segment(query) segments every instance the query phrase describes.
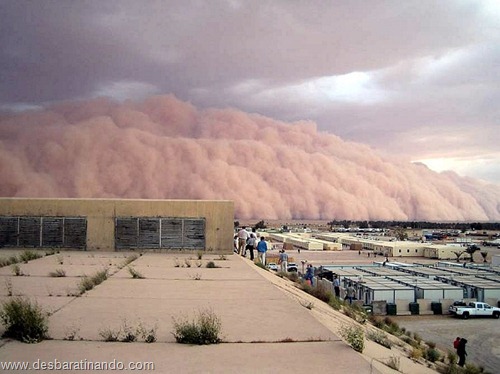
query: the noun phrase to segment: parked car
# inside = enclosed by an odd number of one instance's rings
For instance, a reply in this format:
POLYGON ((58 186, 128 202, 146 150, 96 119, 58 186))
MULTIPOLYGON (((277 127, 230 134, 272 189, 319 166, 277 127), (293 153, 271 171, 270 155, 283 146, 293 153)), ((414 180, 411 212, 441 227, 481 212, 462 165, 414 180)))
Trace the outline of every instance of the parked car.
POLYGON ((279 269, 277 264, 275 263, 268 263, 266 267, 270 270, 274 271, 278 271, 278 269, 279 269))
POLYGON ((455 305, 455 303, 449 307, 449 312, 455 316, 459 316, 465 319, 469 318, 471 316, 489 316, 498 319, 500 316, 500 308, 490 306, 489 304, 481 302, 471 302, 467 305, 455 305))
POLYGON ((298 267, 296 263, 289 263, 287 267, 287 271, 290 272, 296 272, 298 271, 298 267))

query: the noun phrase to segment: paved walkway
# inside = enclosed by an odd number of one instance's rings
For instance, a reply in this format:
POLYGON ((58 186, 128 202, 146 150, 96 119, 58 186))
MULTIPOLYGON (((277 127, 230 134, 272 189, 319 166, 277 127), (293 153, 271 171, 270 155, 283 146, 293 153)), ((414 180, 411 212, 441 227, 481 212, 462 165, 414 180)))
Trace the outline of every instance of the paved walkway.
MULTIPOLYGON (((215 255, 205 255, 201 262, 192 255, 148 253, 135 260, 130 265, 146 279, 133 279, 127 267, 120 268, 126 257, 120 253, 67 252, 56 257, 49 256, 21 265, 22 271, 30 276, 13 277, 9 268, 0 268, 0 300, 6 300, 10 281, 10 292, 31 297, 52 313, 49 323, 49 334, 54 339, 35 344, 25 344, 13 341, 1 340, 0 361, 59 362, 73 361, 85 366, 97 361, 144 362, 152 362, 157 373, 275 373, 304 372, 353 373, 379 373, 362 355, 358 354, 315 318, 312 312, 271 283, 256 266, 237 256, 229 256, 224 260, 215 255), (221 318, 224 343, 210 346, 190 346, 177 344, 172 334, 174 318, 180 319, 209 308, 221 318), (102 341, 104 332, 115 332, 129 328, 134 330, 140 325, 147 329, 155 328, 157 342, 150 344, 141 342, 127 343, 120 342, 110 343, 102 341), (113 274, 104 282, 80 297, 74 297, 81 275, 90 274, 105 267, 113 274), (57 269, 64 269, 68 276, 61 278, 48 277, 48 273, 57 269), (209 269, 204 266, 212 259, 219 268, 209 269), (73 337, 74 341, 63 340, 73 337)), ((27 371, 6 371, 18 373, 27 371)))

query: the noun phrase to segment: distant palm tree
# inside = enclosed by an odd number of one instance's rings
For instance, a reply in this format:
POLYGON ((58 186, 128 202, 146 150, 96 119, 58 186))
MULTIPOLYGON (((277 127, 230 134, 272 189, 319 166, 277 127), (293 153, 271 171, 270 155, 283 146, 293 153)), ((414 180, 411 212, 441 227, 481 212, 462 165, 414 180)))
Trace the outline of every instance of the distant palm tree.
POLYGON ((480 250, 480 249, 477 245, 473 244, 467 247, 466 251, 470 256, 471 262, 474 262, 473 255, 475 252, 480 250))
POLYGON ((455 254, 457 258, 456 257, 457 262, 460 262, 460 257, 463 256, 461 255, 465 253, 465 251, 456 252, 455 250, 453 253, 455 254))

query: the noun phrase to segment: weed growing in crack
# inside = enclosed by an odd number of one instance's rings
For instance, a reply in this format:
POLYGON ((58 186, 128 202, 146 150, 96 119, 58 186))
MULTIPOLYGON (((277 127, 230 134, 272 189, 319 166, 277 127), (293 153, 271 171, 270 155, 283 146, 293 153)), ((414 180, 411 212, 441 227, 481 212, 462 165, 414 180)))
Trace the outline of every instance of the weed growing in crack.
POLYGON ((398 371, 399 373, 400 365, 400 358, 395 356, 393 356, 389 358, 387 362, 384 364, 394 370, 398 371))
POLYGON ((120 335, 121 331, 119 330, 114 330, 110 328, 104 328, 99 331, 99 334, 103 340, 103 341, 108 342, 115 342, 119 340, 120 335))
POLYGON ((66 275, 65 271, 62 269, 56 269, 55 271, 51 272, 49 272, 49 276, 52 277, 65 277, 66 275))
POLYGON ((221 334, 221 322, 219 317, 211 310, 203 310, 198 313, 197 318, 191 321, 187 319, 179 320, 173 318, 174 326, 174 330, 172 333, 178 343, 202 345, 217 344, 221 342, 220 332, 221 334))
POLYGON ((25 274, 23 273, 19 264, 13 264, 11 267, 11 268, 13 275, 18 276, 24 276, 25 274))
POLYGON ((128 271, 131 275, 133 279, 145 279, 145 277, 138 271, 134 268, 130 266, 128 266, 128 271))
POLYGON ((22 252, 19 257, 19 260, 25 263, 27 263, 31 260, 34 260, 43 257, 43 255, 34 251, 28 250, 26 250, 22 252))

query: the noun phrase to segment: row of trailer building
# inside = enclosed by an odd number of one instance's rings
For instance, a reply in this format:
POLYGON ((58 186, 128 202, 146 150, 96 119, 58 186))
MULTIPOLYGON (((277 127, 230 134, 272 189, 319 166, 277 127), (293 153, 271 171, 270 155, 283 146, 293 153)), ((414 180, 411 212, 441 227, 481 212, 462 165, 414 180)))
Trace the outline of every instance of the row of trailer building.
POLYGON ((373 309, 374 314, 408 315, 413 314, 437 314, 446 313, 450 305, 456 300, 475 300, 488 303, 495 306, 499 305, 500 295, 500 267, 487 266, 469 266, 448 262, 438 262, 432 265, 426 264, 412 264, 393 262, 375 262, 371 265, 332 265, 320 266, 316 283, 333 290, 333 277, 339 277, 342 291, 346 289, 349 284, 355 289, 357 302, 373 309))
POLYGON ((356 236, 346 233, 269 233, 269 236, 273 241, 282 242, 286 247, 304 250, 318 251, 329 250, 337 251, 344 250, 367 250, 385 257, 422 257, 441 260, 445 260, 456 259, 458 254, 465 252, 464 243, 438 244, 423 241, 419 242, 405 241, 399 241, 389 238, 385 241, 383 237, 368 237, 356 236))
POLYGON ((485 302, 495 306, 499 305, 500 295, 500 266, 494 262, 488 266, 458 263, 444 260, 456 260, 459 254, 465 252, 465 247, 460 243, 449 245, 425 242, 397 241, 390 238, 354 236, 347 233, 269 233, 270 240, 281 242, 285 248, 314 251, 333 250, 347 250, 368 251, 384 257, 386 261, 374 262, 370 265, 325 265, 318 268, 316 285, 321 284, 333 291, 333 277, 339 278, 343 295, 349 283, 354 287, 356 294, 356 302, 365 306, 376 314, 391 314, 398 315, 447 313, 449 307, 454 301, 461 300, 470 301, 475 300, 485 302), (396 259, 405 257, 421 257, 438 260, 435 264, 403 263, 396 259))

